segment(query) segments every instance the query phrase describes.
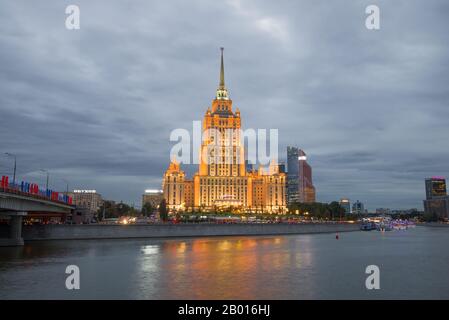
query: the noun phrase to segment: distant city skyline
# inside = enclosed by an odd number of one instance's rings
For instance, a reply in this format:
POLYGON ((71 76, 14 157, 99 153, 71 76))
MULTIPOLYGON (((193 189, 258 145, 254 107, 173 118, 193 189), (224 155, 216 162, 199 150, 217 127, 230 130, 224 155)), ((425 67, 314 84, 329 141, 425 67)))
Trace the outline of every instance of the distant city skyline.
MULTIPOLYGON (((96 189, 105 198, 139 206, 144 189, 161 189, 161 177, 167 166, 170 150, 169 133, 176 128, 191 128, 191 120, 200 120, 215 91, 217 70, 216 55, 219 47, 224 46, 229 55, 226 65, 230 93, 241 111, 244 127, 279 129, 279 160, 286 162, 286 146, 296 146, 306 151, 313 173, 317 202, 328 202, 348 198, 353 202, 360 200, 369 211, 379 208, 403 209, 414 208, 422 209, 426 193, 423 180, 433 176, 449 176, 449 151, 446 138, 449 134, 449 90, 449 42, 447 13, 449 8, 447 1, 425 1, 412 5, 381 2, 381 30, 368 31, 364 24, 366 1, 334 2, 319 5, 311 1, 265 3, 261 1, 228 1, 201 6, 201 2, 175 3, 136 1, 131 4, 78 0, 81 11, 81 29, 69 31, 65 27, 65 4, 44 1, 33 7, 25 0, 1 3, 0 71, 0 174, 13 175, 13 159, 3 153, 13 153, 17 158, 17 178, 45 185, 48 171, 50 186, 55 189, 96 189), (197 118, 185 117, 186 112, 197 118)), ((188 174, 196 169, 183 167, 188 174)))

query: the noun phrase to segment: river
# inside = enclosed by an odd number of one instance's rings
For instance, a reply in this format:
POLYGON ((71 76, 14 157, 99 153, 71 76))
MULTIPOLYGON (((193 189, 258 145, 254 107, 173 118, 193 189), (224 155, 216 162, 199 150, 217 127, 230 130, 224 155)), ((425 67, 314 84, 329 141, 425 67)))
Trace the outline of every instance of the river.
POLYGON ((432 299, 449 299, 449 228, 417 227, 406 231, 379 232, 375 231, 365 232, 360 231, 341 233, 337 241, 335 234, 323 234, 272 236, 220 237, 132 240, 95 240, 45 241, 28 242, 24 247, 0 248, 0 299, 432 299), (65 271, 68 265, 77 265, 80 271, 80 290, 67 290, 65 284, 67 275, 65 271), (367 265, 377 265, 380 270, 380 289, 367 290, 365 286, 367 265))

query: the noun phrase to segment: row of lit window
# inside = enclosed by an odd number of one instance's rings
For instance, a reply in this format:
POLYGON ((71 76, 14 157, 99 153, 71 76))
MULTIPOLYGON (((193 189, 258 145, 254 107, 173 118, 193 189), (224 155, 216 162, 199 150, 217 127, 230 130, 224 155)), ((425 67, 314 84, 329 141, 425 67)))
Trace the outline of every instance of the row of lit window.
POLYGON ((246 187, 247 183, 247 180, 245 179, 200 179, 200 184, 201 186, 210 185, 245 185, 246 187))

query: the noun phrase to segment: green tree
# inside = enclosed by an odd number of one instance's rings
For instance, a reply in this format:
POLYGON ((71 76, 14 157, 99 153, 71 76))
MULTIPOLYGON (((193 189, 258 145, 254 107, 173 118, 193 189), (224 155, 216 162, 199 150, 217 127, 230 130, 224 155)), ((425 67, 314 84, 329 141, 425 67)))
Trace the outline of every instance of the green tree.
POLYGON ((109 201, 105 200, 100 208, 98 212, 98 214, 102 219, 103 217, 103 210, 104 212, 104 217, 107 218, 115 218, 119 217, 119 212, 118 214, 117 206, 113 201, 109 201))
POLYGON ((143 205, 142 210, 142 215, 145 216, 149 216, 153 213, 155 209, 153 205, 149 202, 147 202, 143 205))
POLYGON ((332 220, 338 219, 342 220, 341 219, 344 215, 345 211, 343 207, 336 201, 333 201, 328 205, 331 213, 331 216, 332 220))
POLYGON ((432 211, 433 212, 426 212, 423 216, 423 220, 426 222, 436 222, 440 219, 439 218, 436 212, 432 211))
POLYGON ((118 205, 117 203, 117 209, 118 216, 122 216, 129 215, 131 210, 131 207, 128 205, 122 202, 121 201, 118 205))
POLYGON ((290 204, 288 209, 290 213, 296 213, 297 209, 301 215, 307 212, 309 217, 317 219, 339 219, 344 217, 344 210, 338 202, 334 201, 329 204, 316 202, 314 203, 305 203, 297 202, 290 204))
POLYGON ((163 199, 160 204, 159 207, 159 211, 160 219, 165 222, 166 221, 168 220, 168 212, 167 208, 166 201, 167 200, 163 199))

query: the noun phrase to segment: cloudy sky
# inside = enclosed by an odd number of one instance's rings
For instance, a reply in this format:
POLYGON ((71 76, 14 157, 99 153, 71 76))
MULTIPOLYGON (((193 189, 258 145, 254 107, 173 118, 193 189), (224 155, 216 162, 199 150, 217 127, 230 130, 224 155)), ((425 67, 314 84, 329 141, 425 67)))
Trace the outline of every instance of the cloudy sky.
POLYGON ((7 151, 17 155, 19 178, 45 184, 45 175, 39 169, 50 171, 50 184, 55 189, 64 189, 67 180, 70 188, 97 189, 104 197, 140 206, 141 194, 145 188, 160 188, 162 174, 168 165, 170 148, 169 134, 175 128, 191 129, 193 120, 201 120, 214 95, 218 83, 219 46, 225 47, 226 83, 235 106, 241 109, 244 128, 279 128, 280 157, 285 159, 286 145, 295 145, 305 149, 313 168, 318 200, 327 202, 344 197, 365 202, 368 207, 421 208, 424 195, 424 178, 433 175, 449 176, 449 2, 445 0, 397 0, 217 1, 89 1, 72 0, 12 1, 0 0, 0 173, 12 174, 12 159, 2 154, 7 151), (365 28, 365 7, 374 3, 380 7, 380 30, 372 31, 365 28), (66 30, 65 7, 76 3, 80 9, 81 30, 66 30))

